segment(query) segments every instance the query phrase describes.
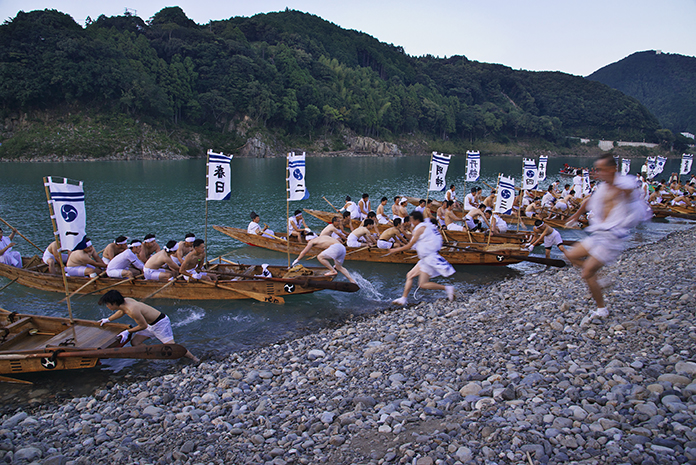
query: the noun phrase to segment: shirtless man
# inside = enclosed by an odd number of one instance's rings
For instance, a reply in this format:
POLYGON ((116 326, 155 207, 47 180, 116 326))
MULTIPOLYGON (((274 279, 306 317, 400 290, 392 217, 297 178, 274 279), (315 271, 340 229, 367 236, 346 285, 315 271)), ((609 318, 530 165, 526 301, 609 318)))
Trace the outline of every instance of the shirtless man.
POLYGON ((266 225, 263 229, 260 226, 260 216, 256 213, 252 211, 250 214, 251 221, 248 226, 247 233, 260 235, 264 237, 273 238, 275 237, 274 231, 269 229, 266 225))
POLYGON ((464 203, 463 210, 468 211, 477 207, 474 206, 479 204, 476 201, 476 196, 477 188, 472 186, 470 194, 467 194, 464 200, 464 203))
POLYGON ((400 211, 399 204, 401 197, 402 196, 395 196, 393 205, 391 206, 392 216, 392 220, 398 217, 398 218, 402 219, 404 218, 400 216, 400 211))
POLYGON ((479 208, 473 208, 472 210, 468 211, 464 218, 465 223, 467 228, 472 231, 479 229, 481 229, 481 226, 476 224, 474 220, 480 218, 485 222, 490 230, 490 224, 481 209, 485 209, 485 205, 481 203, 479 208))
POLYGON ((180 267, 172 258, 179 248, 179 244, 172 240, 165 245, 164 249, 152 256, 144 265, 144 276, 146 280, 163 281, 172 280, 181 273, 180 267), (169 268, 165 269, 165 265, 169 268))
MULTIPOLYGON (((132 335, 131 343, 134 347, 141 344, 149 337, 155 337, 165 344, 171 344, 175 343, 169 317, 150 306, 131 298, 124 298, 118 290, 110 290, 99 299, 99 305, 105 305, 110 311, 115 312, 109 317, 100 320, 100 326, 127 315, 136 322, 137 326, 128 329, 119 334, 122 344, 132 335)), ((201 361, 187 350, 185 356, 196 363, 201 361)))
POLYGON ((341 218, 335 215, 332 219, 332 223, 328 225, 321 231, 320 236, 329 236, 334 238, 342 242, 345 242, 347 235, 340 229, 341 223, 341 218))
POLYGON ((142 242, 142 246, 140 251, 138 254, 139 259, 144 263, 149 259, 151 255, 155 253, 160 251, 161 249, 157 242, 154 234, 147 234, 144 238, 142 242))
POLYGON ((358 210, 360 215, 360 219, 362 220, 366 219, 368 214, 370 213, 371 209, 369 198, 369 194, 364 193, 358 203, 358 210))
POLYGON ((350 212, 346 211, 345 210, 342 214, 341 224, 340 228, 343 233, 347 235, 351 233, 354 228, 353 227, 353 220, 352 220, 350 212), (348 230, 346 233, 346 228, 348 228, 348 230))
POLYGON ((144 268, 144 264, 139 258, 138 254, 141 252, 142 246, 141 242, 137 240, 133 240, 128 248, 113 258, 107 266, 106 271, 108 276, 112 278, 132 278, 140 274, 144 268))
POLYGON ((183 274, 187 282, 191 279, 209 281, 211 282, 218 279, 215 274, 201 271, 205 258, 205 245, 203 239, 196 239, 193 243, 192 251, 187 255, 179 268, 181 274, 183 274))
POLYGON ((553 246, 556 245, 565 255, 566 251, 563 242, 563 240, 559 232, 550 226, 546 224, 541 220, 536 220, 533 228, 532 237, 533 238, 529 246, 530 251, 543 240, 546 258, 550 258, 550 253, 553 246))
POLYGON ((396 244, 399 246, 403 245, 407 242, 402 241, 403 236, 401 231, 399 227, 402 223, 400 219, 398 218, 394 220, 394 225, 383 232, 379 237, 377 241, 377 247, 381 249, 389 249, 396 244))
POLYGON ((536 199, 528 205, 525 209, 525 215, 530 218, 537 216, 540 211, 541 207, 541 203, 539 199, 536 199))
POLYGON ((407 208, 406 206, 408 202, 408 200, 405 196, 401 196, 398 207, 397 208, 399 214, 397 216, 403 220, 408 214, 407 208))
POLYGON ((117 255, 123 252, 128 248, 127 244, 127 240, 128 240, 126 236, 118 236, 112 243, 108 244, 102 253, 102 261, 108 265, 110 261, 117 255))
POLYGON ((180 266, 184 259, 187 254, 190 253, 193 247, 193 243, 196 239, 195 234, 191 233, 187 233, 183 241, 178 241, 178 247, 174 255, 170 256, 176 265, 180 266))
POLYGON ((371 219, 367 219, 364 221, 364 225, 357 228, 349 235, 346 241, 346 246, 351 247, 361 247, 365 245, 372 246, 376 244, 375 240, 372 236, 372 232, 367 228, 372 225, 373 221, 371 219))
POLYGON ((446 223, 446 216, 448 203, 444 201, 438 209, 436 214, 437 220, 437 225, 441 228, 446 228, 447 224, 446 223))
POLYGON ((97 276, 96 269, 103 270, 107 265, 101 260, 93 246, 91 241, 88 237, 84 237, 82 241, 76 245, 74 249, 69 255, 66 265, 65 270, 68 276, 78 277, 89 276, 93 278, 97 276))
POLYGON ((380 203, 377 208, 376 213, 378 224, 388 224, 390 221, 386 214, 385 215, 384 209, 386 205, 388 200, 387 197, 382 197, 380 203))
POLYGON ((454 201, 446 201, 447 206, 445 214, 445 219, 446 229, 450 231, 463 231, 464 227, 456 222, 462 221, 454 212, 454 201))
POLYGON ((411 215, 407 215, 404 219, 402 223, 398 227, 406 241, 409 241, 412 236, 413 225, 410 220, 411 219, 411 215))
MULTIPOLYGON (((58 262, 58 248, 57 241, 53 241, 45 250, 42 259, 43 262, 48 265, 50 274, 60 274, 60 268, 58 262)), ((61 253, 61 258, 64 266, 68 259, 69 254, 66 250, 61 253)))
POLYGON ((496 194, 496 190, 492 188, 490 195, 484 199, 483 204, 486 205, 486 208, 494 208, 495 204, 496 194))
POLYGON ((310 240, 297 258, 293 261, 292 266, 295 266, 315 245, 319 248, 325 248, 325 250, 318 254, 316 259, 330 271, 327 275, 336 275, 337 271, 342 273, 352 283, 357 284, 348 271, 342 266, 346 253, 346 248, 335 238, 328 236, 319 236, 310 240), (334 259, 334 266, 331 266, 329 259, 334 259))

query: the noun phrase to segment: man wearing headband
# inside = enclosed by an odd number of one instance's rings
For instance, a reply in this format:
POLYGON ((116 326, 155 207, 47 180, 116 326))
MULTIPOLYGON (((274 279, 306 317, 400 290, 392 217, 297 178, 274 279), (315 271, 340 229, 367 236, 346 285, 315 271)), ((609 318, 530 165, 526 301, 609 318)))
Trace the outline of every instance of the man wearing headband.
POLYGON ((533 229, 533 239, 528 247, 530 251, 543 240, 546 258, 550 258, 550 253, 553 246, 556 245, 565 255, 566 251, 563 242, 563 240, 559 232, 541 220, 536 220, 533 229))
POLYGON ((184 240, 178 242, 178 246, 175 252, 171 257, 171 258, 177 266, 180 266, 184 259, 187 254, 190 253, 193 247, 193 243, 196 239, 195 234, 191 233, 187 233, 184 240))
POLYGON ((396 208, 398 215, 396 216, 400 218, 403 220, 408 214, 408 212, 406 206, 408 202, 408 199, 404 196, 400 196, 399 202, 397 207, 396 208))
POLYGON ((193 243, 193 250, 187 255, 179 268, 181 273, 188 282, 191 279, 210 281, 218 280, 216 274, 201 271, 205 258, 205 245, 203 239, 196 239, 193 243))
MULTIPOLYGON (((141 344, 149 337, 155 337, 165 344, 175 344, 170 320, 167 315, 150 306, 131 298, 124 298, 119 291, 112 289, 103 295, 98 301, 98 305, 105 305, 110 311, 116 312, 109 317, 100 320, 100 325, 116 320, 126 314, 136 322, 137 326, 125 330, 118 335, 121 343, 127 342, 129 336, 132 336, 131 343, 134 347, 141 344)), ((201 361, 187 350, 185 356, 196 363, 201 361)))
POLYGON ((102 254, 102 259, 104 263, 108 265, 110 261, 116 256, 124 251, 128 248, 127 243, 127 237, 123 236, 119 236, 111 243, 107 245, 102 254))
POLYGON ((0 262, 14 267, 21 268, 22 264, 21 253, 12 250, 12 247, 16 245, 12 240, 17 232, 16 228, 12 228, 12 232, 9 237, 4 237, 2 229, 0 227, 0 262))
POLYGON ((305 236, 310 235, 314 235, 311 231, 306 225, 303 218, 301 210, 295 210, 294 216, 290 217, 288 223, 288 231, 290 237, 294 236, 297 237, 300 243, 305 243, 305 236))
POLYGON ((109 262, 106 270, 109 277, 114 278, 132 278, 138 275, 143 271, 144 265, 137 255, 141 252, 142 244, 139 240, 133 240, 126 250, 117 255, 109 262))
POLYGON ((266 227, 262 228, 260 226, 260 216, 252 211, 250 214, 251 221, 248 226, 247 233, 251 234, 262 235, 263 237, 274 238, 275 236, 274 231, 266 227))
MULTIPOLYGON (((60 274, 60 268, 58 264, 58 246, 57 241, 53 241, 45 250, 42 257, 42 262, 49 266, 49 273, 54 274, 60 274)), ((64 265, 68 259, 69 253, 68 251, 64 251, 60 254, 64 265)))
POLYGON ((89 276, 93 278, 97 276, 96 269, 105 269, 106 265, 101 259, 94 248, 91 241, 88 237, 84 237, 81 242, 77 244, 73 250, 69 255, 65 269, 67 276, 80 277, 89 276))
POLYGON ((180 274, 180 267, 173 259, 176 253, 179 249, 179 243, 171 239, 162 250, 156 253, 145 263, 144 270, 144 276, 146 280, 163 281, 172 280, 180 274))
POLYGON ((160 246, 157 244, 156 239, 154 234, 147 234, 144 238, 142 242, 142 247, 138 255, 140 260, 144 263, 149 259, 151 255, 161 250, 160 246))

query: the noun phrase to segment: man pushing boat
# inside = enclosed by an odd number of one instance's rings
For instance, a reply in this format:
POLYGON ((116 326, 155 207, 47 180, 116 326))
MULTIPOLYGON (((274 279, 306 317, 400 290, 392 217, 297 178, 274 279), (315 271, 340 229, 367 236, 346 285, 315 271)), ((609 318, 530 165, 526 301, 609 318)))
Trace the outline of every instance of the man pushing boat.
MULTIPOLYGON (((134 347, 141 344, 150 337, 155 337, 165 344, 175 343, 170 320, 168 316, 156 309, 150 306, 131 298, 124 298, 118 290, 110 290, 99 299, 98 304, 105 305, 110 311, 115 312, 111 317, 100 319, 100 326, 113 321, 121 317, 125 314, 132 318, 138 325, 119 333, 121 343, 127 342, 128 336, 132 336, 131 343, 134 347)), ((199 359, 188 350, 184 356, 199 364, 199 359)))
POLYGON ((308 241, 306 246, 292 264, 294 267, 314 246, 326 249, 317 255, 317 260, 331 272, 326 275, 336 275, 339 270, 352 283, 357 284, 348 271, 342 266, 346 253, 346 247, 333 237, 327 235, 325 236, 318 236, 308 241), (334 259, 334 266, 331 266, 329 259, 334 259))

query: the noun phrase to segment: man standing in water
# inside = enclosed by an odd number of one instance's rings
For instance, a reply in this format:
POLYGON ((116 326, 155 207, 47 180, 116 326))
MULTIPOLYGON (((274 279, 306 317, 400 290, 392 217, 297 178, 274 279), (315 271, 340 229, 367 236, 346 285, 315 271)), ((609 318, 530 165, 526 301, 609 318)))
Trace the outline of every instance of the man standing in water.
POLYGON ((330 271, 329 275, 336 275, 338 271, 348 278, 351 283, 357 284, 348 271, 342 266, 346 253, 346 248, 336 239, 330 236, 322 236, 320 235, 310 240, 297 258, 293 261, 292 266, 296 265, 309 251, 312 247, 325 248, 322 252, 317 255, 316 259, 330 271), (331 266, 329 259, 334 259, 334 266, 331 266))
POLYGON ((430 279, 441 275, 447 277, 452 275, 455 271, 451 264, 438 254, 442 244, 442 240, 434 224, 425 221, 421 212, 412 212, 411 217, 415 225, 413 236, 408 244, 392 249, 386 256, 415 247, 418 254, 419 260, 407 275, 402 297, 395 299, 393 303, 402 306, 406 305, 408 294, 412 286, 412 280, 418 276, 419 282, 418 288, 433 290, 445 290, 449 301, 454 301, 454 286, 446 286, 431 282, 430 279))
POLYGON ((647 219, 647 207, 641 199, 634 177, 618 175, 615 160, 610 152, 597 159, 594 164, 596 177, 602 182, 594 193, 582 203, 577 212, 568 220, 567 225, 575 223, 583 213, 591 211, 590 224, 586 229, 591 234, 565 254, 574 266, 582 269, 582 277, 586 282, 597 308, 581 321, 581 325, 585 325, 595 319, 609 316, 602 293, 602 288, 597 278, 597 273, 603 266, 612 264, 617 260, 625 245, 631 227, 647 219))
MULTIPOLYGON (((109 317, 100 320, 100 326, 113 321, 121 317, 125 314, 132 318, 138 325, 119 333, 121 343, 127 342, 128 336, 132 336, 131 343, 134 347, 141 344, 149 337, 155 337, 165 344, 171 344, 175 343, 169 317, 155 308, 131 298, 124 298, 118 290, 110 290, 99 299, 98 304, 105 305, 111 311, 115 313, 109 317)), ((188 350, 184 356, 199 364, 200 360, 188 350)))

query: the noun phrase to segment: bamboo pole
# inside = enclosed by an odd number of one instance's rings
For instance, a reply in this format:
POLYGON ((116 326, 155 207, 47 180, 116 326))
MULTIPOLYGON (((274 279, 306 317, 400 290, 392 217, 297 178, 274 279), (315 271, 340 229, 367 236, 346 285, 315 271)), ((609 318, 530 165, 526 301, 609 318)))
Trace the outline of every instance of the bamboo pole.
POLYGON ((430 163, 428 179, 428 183, 426 191, 426 209, 427 207, 427 202, 429 198, 429 196, 430 188, 429 190, 430 184, 430 180, 432 176, 432 167, 433 159, 433 155, 431 152, 431 159, 430 163))
POLYGON ((287 247, 286 245, 287 254, 288 268, 292 267, 291 266, 290 253, 290 246, 289 215, 289 192, 290 188, 289 183, 289 158, 290 154, 288 153, 286 157, 286 227, 287 247))

